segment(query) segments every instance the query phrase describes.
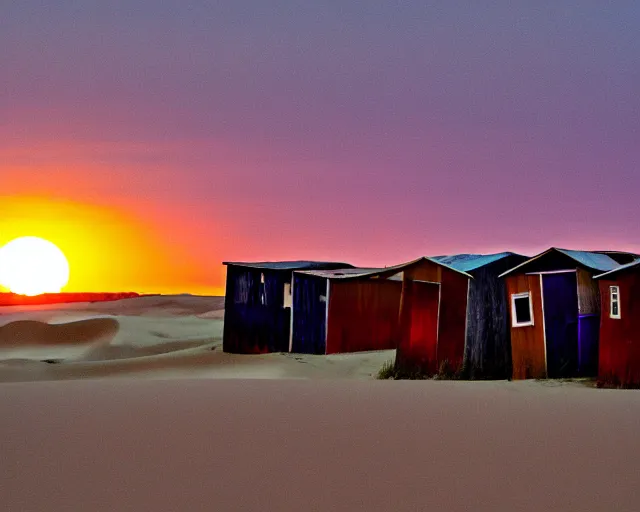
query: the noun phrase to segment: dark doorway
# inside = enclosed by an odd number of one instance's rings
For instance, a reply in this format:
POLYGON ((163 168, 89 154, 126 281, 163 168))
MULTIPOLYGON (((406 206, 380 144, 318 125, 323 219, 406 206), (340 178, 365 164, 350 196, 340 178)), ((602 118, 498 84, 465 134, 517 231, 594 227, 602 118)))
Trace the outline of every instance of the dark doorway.
POLYGON ((575 272, 548 274, 543 275, 543 294, 547 363, 547 372, 548 378, 568 378, 576 376, 578 368, 578 314, 577 277, 575 272))

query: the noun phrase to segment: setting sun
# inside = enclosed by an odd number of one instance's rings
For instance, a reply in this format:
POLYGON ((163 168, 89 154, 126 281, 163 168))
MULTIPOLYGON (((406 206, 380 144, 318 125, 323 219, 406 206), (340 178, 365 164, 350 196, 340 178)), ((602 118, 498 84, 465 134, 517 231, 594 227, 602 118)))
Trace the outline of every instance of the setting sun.
POLYGON ((6 287, 13 293, 32 296, 44 293, 58 293, 69 281, 69 264, 63 252, 53 243, 44 239, 36 237, 22 237, 13 240, 0 248, 0 285, 6 287))

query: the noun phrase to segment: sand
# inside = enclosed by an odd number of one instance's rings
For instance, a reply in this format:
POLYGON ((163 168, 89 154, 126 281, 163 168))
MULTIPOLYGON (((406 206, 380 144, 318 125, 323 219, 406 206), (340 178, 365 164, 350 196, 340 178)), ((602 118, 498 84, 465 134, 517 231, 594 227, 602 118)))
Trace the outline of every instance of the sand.
POLYGON ((637 511, 640 500, 640 392, 595 389, 576 382, 517 382, 375 381, 372 376, 392 352, 323 356, 276 354, 257 356, 228 355, 221 352, 222 304, 220 298, 182 297, 140 298, 101 304, 82 304, 1 310, 0 320, 0 437, 2 444, 0 471, 0 511, 142 511, 209 510, 232 511, 506 511, 637 511))
POLYGON ((4 384, 0 396, 0 433, 3 449, 1 509, 5 510, 48 511, 164 511, 187 510, 254 511, 500 511, 637 511, 640 496, 639 429, 640 393, 595 390, 576 385, 546 386, 535 383, 390 382, 355 380, 116 380, 4 384))
POLYGON ((223 297, 184 296, 144 297, 100 303, 86 303, 0 308, 0 382, 132 377, 145 378, 298 378, 328 379, 335 378, 371 378, 386 361, 394 357, 393 351, 338 355, 328 357, 286 354, 251 356, 226 354, 222 352, 223 297))

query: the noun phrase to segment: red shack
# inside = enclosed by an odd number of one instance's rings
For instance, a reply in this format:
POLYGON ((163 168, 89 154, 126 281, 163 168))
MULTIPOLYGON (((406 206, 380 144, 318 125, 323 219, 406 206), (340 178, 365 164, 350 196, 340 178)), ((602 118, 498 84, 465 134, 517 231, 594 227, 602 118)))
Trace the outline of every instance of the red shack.
POLYGON ((460 370, 463 363, 467 323, 467 305, 471 275, 455 269, 432 258, 423 257, 408 264, 402 274, 403 282, 400 312, 399 341, 396 357, 396 369, 402 372, 409 373, 417 372, 429 374, 436 374, 444 362, 452 371, 460 370))
POLYGON ((640 259, 613 270, 595 277, 599 283, 601 299, 601 312, 598 381, 602 385, 629 388, 640 388, 640 259))
POLYGON ((294 271, 292 321, 290 351, 296 353, 325 354, 396 349, 398 341, 398 324, 402 287, 401 275, 404 265, 384 268, 349 268, 333 270, 294 271))

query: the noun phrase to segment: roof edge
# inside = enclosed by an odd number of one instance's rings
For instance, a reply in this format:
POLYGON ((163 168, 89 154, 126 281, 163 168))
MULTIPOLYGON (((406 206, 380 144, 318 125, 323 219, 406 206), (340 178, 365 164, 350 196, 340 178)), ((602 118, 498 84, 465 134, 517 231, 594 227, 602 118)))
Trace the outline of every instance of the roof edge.
MULTIPOLYGON (((368 278, 390 276, 416 265, 424 261, 428 261, 434 264, 470 278, 473 279, 473 276, 463 271, 454 268, 446 264, 440 262, 432 258, 425 256, 400 264, 373 270, 369 272, 365 272, 351 276, 348 275, 344 276, 336 277, 336 279, 345 280, 354 280, 368 278)), ((306 274, 308 272, 304 270, 296 270, 294 273, 306 274)), ((332 279, 331 277, 323 276, 323 278, 332 279)), ((313 271, 306 275, 312 275, 313 271)))
POLYGON ((640 267, 640 259, 639 259, 627 264, 603 273, 593 277, 594 280, 597 280, 632 269, 636 267, 640 267))

